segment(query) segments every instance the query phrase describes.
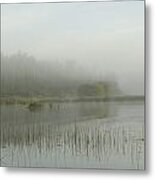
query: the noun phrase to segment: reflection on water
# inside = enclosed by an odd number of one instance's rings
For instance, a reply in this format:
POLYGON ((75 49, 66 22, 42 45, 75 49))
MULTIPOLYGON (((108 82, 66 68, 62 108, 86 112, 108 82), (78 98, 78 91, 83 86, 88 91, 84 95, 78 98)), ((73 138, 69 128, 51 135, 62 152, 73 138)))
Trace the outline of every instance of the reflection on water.
POLYGON ((13 166, 36 167, 57 167, 90 168, 135 169, 144 169, 144 108, 143 103, 131 104, 126 103, 122 104, 114 103, 93 102, 89 103, 85 102, 79 103, 62 103, 44 104, 42 108, 37 110, 33 111, 26 107, 17 105, 6 105, 1 106, 2 130, 1 137, 2 151, 2 166, 13 166))

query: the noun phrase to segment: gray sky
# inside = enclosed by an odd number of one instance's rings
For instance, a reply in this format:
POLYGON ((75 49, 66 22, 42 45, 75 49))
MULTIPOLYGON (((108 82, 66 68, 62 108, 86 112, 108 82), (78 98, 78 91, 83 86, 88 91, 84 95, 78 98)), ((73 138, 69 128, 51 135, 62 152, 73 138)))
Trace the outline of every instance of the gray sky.
POLYGON ((94 76, 106 76, 110 74, 116 78, 119 82, 120 87, 129 94, 144 94, 144 12, 144 1, 125 1, 127 2, 122 2, 74 3, 57 3, 25 4, 10 4, 2 5, 1 11, 2 37, 1 43, 2 52, 5 54, 10 54, 15 53, 20 50, 35 56, 39 60, 54 60, 65 61, 66 59, 70 59, 76 62, 87 72, 94 73, 94 76))

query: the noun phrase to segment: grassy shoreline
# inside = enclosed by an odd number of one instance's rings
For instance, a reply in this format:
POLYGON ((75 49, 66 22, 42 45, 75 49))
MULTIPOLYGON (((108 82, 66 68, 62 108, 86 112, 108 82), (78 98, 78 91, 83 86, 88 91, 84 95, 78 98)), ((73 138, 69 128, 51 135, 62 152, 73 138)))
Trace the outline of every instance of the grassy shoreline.
POLYGON ((68 98, 52 97, 45 97, 41 96, 37 97, 33 97, 15 96, 1 96, 0 99, 0 104, 16 104, 27 105, 33 103, 46 103, 50 102, 55 103, 59 103, 76 102, 108 102, 112 101, 116 102, 131 101, 144 101, 145 97, 143 96, 126 96, 108 97, 72 97, 68 98))

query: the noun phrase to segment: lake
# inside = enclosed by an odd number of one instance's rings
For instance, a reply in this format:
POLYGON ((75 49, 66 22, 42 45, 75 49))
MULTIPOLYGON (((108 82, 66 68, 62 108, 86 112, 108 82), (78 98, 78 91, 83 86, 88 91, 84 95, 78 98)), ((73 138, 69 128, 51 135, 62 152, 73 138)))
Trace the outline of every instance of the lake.
POLYGON ((23 105, 16 104, 5 105, 1 105, 1 166, 28 167, 44 167, 67 168, 91 168, 114 169, 135 169, 144 170, 144 145, 145 141, 144 132, 144 101, 138 101, 136 102, 81 102, 45 103, 40 107, 35 109, 31 109, 23 105))

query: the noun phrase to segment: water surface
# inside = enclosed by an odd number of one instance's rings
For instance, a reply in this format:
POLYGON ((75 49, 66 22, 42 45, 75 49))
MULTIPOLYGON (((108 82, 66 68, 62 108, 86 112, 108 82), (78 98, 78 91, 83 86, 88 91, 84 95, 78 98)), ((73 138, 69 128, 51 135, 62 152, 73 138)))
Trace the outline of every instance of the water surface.
POLYGON ((144 106, 143 102, 125 102, 121 103, 115 102, 69 102, 67 103, 45 103, 41 108, 32 110, 23 105, 1 105, 1 162, 2 167, 3 166, 34 167, 51 167, 74 168, 92 168, 115 169, 144 169, 144 106))

